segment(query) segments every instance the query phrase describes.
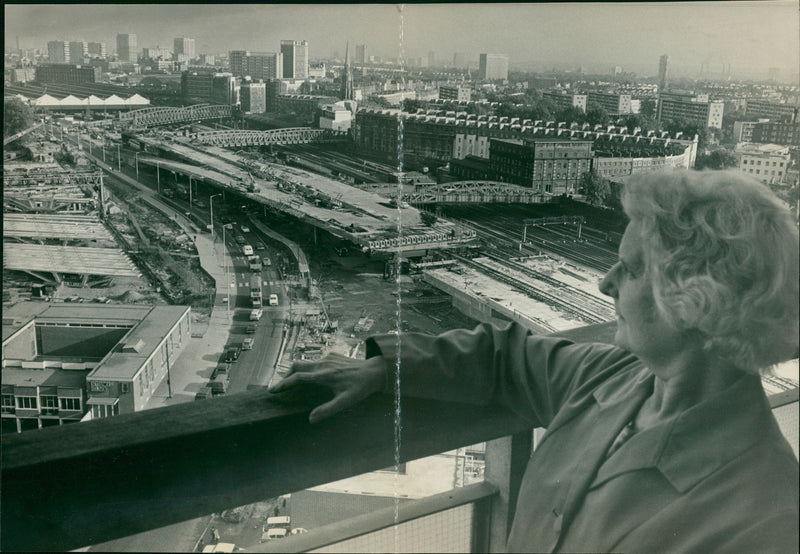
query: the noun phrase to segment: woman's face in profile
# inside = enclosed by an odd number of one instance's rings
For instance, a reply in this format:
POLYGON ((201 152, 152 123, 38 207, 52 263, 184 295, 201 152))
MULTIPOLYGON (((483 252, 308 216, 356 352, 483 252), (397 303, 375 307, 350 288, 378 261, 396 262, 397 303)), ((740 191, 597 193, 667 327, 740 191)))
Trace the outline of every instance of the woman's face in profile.
POLYGON ((619 260, 609 271, 600 284, 600 290, 614 299, 617 318, 616 344, 646 360, 662 359, 683 347, 683 335, 671 327, 656 307, 653 295, 653 287, 651 277, 645 266, 644 244, 638 224, 630 223, 626 229, 619 247, 619 260))

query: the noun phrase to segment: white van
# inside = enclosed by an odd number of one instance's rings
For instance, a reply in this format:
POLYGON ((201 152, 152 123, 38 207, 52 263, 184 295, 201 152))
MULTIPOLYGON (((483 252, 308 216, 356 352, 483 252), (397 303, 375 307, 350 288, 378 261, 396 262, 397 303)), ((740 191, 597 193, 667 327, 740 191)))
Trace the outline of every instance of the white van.
POLYGON ((270 540, 284 538, 287 536, 288 532, 285 528, 271 528, 264 531, 262 531, 261 542, 264 542, 270 540))
POLYGON ((277 306, 279 303, 277 294, 270 294, 269 299, 269 305, 272 306, 277 306))
POLYGON ((291 524, 291 516, 278 516, 276 517, 271 517, 267 518, 267 527, 289 527, 291 524))
POLYGON ((242 246, 243 254, 246 256, 250 256, 254 254, 252 246, 248 244, 246 244, 242 246))

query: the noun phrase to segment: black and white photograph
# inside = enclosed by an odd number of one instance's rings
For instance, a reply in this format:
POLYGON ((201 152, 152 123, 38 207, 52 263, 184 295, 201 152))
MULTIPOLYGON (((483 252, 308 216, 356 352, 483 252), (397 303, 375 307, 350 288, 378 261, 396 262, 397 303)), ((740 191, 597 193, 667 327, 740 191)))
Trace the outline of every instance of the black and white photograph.
POLYGON ((797 0, 645 2, 179 3, 5 3, 4 12, 2 387, 0 450, 0 550, 7 552, 716 553, 797 553, 800 549, 799 417, 800 361, 800 5, 797 0))

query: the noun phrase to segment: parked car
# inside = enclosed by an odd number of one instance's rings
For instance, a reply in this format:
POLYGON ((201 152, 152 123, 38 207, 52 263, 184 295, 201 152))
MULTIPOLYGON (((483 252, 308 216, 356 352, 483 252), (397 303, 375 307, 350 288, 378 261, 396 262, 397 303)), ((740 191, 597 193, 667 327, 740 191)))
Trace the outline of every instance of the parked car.
POLYGON ((242 349, 245 350, 252 350, 254 343, 254 339, 252 338, 247 338, 243 340, 242 349))
POLYGON ((222 363, 218 363, 211 375, 211 379, 215 379, 219 375, 226 375, 229 379, 230 373, 230 367, 231 369, 230 363, 220 362, 222 363))
POLYGON ((246 331, 247 334, 252 334, 256 333, 257 329, 257 325, 254 324, 252 325, 247 326, 246 331))
POLYGON ((250 320, 253 321, 259 321, 262 316, 262 310, 260 309, 252 309, 250 315, 250 320))
POLYGON ((225 362, 231 363, 237 361, 241 353, 241 348, 237 346, 226 349, 226 353, 225 362))
POLYGON ((195 400, 200 400, 204 399, 209 398, 213 395, 211 389, 207 387, 204 387, 197 392, 195 396, 195 400))
POLYGON ((266 248, 264 244, 262 243, 257 243, 255 247, 257 251, 258 250, 263 250, 266 248))
POLYGON ((212 395, 226 394, 228 386, 228 381, 224 376, 219 376, 219 377, 211 381, 207 384, 207 388, 211 390, 212 395))
POLYGON ((249 227, 245 226, 242 226, 241 228, 242 232, 247 233, 251 232, 250 231, 249 227))

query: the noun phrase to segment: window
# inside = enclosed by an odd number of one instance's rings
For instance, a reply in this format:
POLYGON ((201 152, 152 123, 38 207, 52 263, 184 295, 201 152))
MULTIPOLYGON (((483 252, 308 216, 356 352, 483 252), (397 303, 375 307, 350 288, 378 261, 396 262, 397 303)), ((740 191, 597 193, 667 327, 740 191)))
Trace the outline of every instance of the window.
POLYGON ((40 395, 41 409, 42 415, 58 415, 58 400, 57 396, 53 395, 40 395))
POLYGON ((61 410, 81 411, 81 402, 80 398, 60 398, 59 401, 61 410))
POLYGON ((2 413, 14 413, 15 409, 15 403, 13 394, 2 394, 2 413))
POLYGON ((120 387, 121 393, 125 394, 129 392, 129 384, 127 383, 120 383, 120 387))
POLYGON ((17 408, 24 409, 38 409, 38 403, 36 397, 16 397, 17 404, 17 408))

